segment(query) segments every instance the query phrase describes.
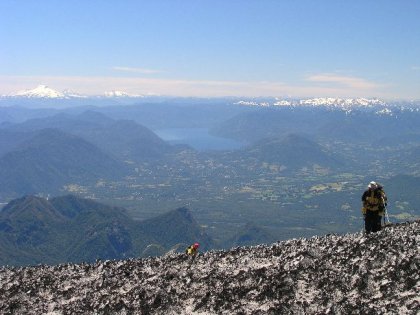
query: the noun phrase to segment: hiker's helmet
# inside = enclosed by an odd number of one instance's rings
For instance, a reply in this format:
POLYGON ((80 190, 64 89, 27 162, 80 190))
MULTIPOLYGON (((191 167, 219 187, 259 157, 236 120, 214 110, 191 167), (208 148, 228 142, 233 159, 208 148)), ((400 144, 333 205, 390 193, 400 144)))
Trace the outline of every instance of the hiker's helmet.
POLYGON ((198 244, 200 243, 194 243, 193 248, 197 249, 197 247, 198 249, 200 245, 198 244))
POLYGON ((369 189, 376 189, 378 186, 376 182, 375 181, 371 181, 368 186, 369 189))

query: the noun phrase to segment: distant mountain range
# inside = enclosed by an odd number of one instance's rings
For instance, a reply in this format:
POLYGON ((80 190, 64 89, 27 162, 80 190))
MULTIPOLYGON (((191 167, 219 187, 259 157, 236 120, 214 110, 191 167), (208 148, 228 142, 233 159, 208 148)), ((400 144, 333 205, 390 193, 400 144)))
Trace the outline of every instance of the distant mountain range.
MULTIPOLYGON (((254 98, 250 99, 232 98, 224 98, 231 104, 245 106, 259 107, 304 106, 323 106, 342 109, 346 111, 350 111, 354 108, 383 108, 378 110, 383 114, 390 114, 391 110, 386 107, 401 104, 405 106, 412 105, 418 109, 420 106, 420 101, 387 101, 374 98, 338 98, 330 97, 308 98, 280 98, 272 97, 270 98, 254 98)), ((60 91, 53 89, 45 85, 40 85, 32 89, 28 89, 7 95, 0 96, 0 98, 11 99, 17 98, 26 99, 78 99, 85 98, 89 99, 100 98, 110 98, 133 99, 166 98, 156 95, 149 95, 133 94, 118 90, 106 91, 101 95, 83 95, 79 93, 66 90, 60 91)), ((178 98, 181 100, 187 100, 190 98, 178 98)))
POLYGON ((337 109, 350 112, 356 109, 360 110, 361 109, 369 111, 374 111, 378 114, 383 115, 393 115, 394 111, 393 109, 401 110, 402 109, 420 111, 420 101, 387 101, 374 98, 370 99, 366 98, 345 98, 347 99, 339 98, 323 97, 321 98, 287 99, 278 99, 280 98, 257 100, 240 100, 235 102, 234 104, 252 107, 260 107, 264 108, 277 107, 322 107, 332 109, 337 109))
POLYGON ((212 128, 212 133, 219 136, 250 142, 257 141, 264 138, 276 136, 283 136, 288 133, 307 134, 314 138, 321 138, 331 140, 343 140, 355 142, 373 142, 385 137, 404 137, 408 135, 420 134, 420 110, 394 107, 388 115, 383 115, 376 111, 352 110, 354 111, 331 110, 327 107, 307 107, 303 106, 295 107, 279 107, 260 108, 253 111, 243 112, 227 120, 212 128))
POLYGON ((161 255, 171 250, 183 251, 191 242, 200 242, 201 249, 205 250, 214 246, 213 242, 202 230, 192 216, 189 210, 185 208, 180 208, 154 218, 140 222, 132 220, 123 208, 112 207, 89 200, 69 195, 48 200, 43 198, 28 196, 13 200, 0 211, 0 265, 33 265, 39 263, 54 264, 68 262, 94 261, 96 259, 119 259, 133 257, 141 257, 151 255, 161 255))
POLYGON ((377 99, 357 98, 350 98, 346 99, 338 98, 330 98, 327 97, 323 98, 319 98, 297 99, 275 99, 271 102, 266 100, 261 102, 251 101, 239 101, 234 104, 249 106, 258 106, 262 107, 277 106, 287 106, 308 105, 317 106, 324 105, 339 106, 343 107, 360 106, 366 106, 385 105, 386 103, 385 101, 377 99))

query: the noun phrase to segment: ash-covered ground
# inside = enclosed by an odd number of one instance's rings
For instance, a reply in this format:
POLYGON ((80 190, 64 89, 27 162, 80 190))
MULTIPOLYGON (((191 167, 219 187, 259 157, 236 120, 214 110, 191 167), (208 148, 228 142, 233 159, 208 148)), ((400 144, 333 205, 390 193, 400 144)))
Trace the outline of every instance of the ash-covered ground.
POLYGON ((201 254, 193 261, 181 254, 168 255, 164 257, 118 261, 104 261, 93 264, 66 264, 54 266, 42 266, 19 268, 0 267, 0 314, 7 314, 417 314, 420 310, 420 255, 419 251, 420 237, 420 221, 391 226, 378 233, 365 236, 361 233, 344 235, 330 235, 305 239, 297 239, 266 245, 237 248, 227 251, 214 251, 201 254))

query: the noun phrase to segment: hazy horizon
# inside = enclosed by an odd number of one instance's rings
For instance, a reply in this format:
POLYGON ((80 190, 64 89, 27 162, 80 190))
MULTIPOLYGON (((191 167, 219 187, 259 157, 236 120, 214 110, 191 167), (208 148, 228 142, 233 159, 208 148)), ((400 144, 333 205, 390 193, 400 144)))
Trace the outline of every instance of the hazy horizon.
POLYGON ((296 1, 130 1, 84 1, 60 2, 49 0, 38 2, 25 2, 7 0, 0 2, 0 95, 11 94, 43 84, 59 91, 70 90, 86 95, 98 95, 115 90, 130 94, 157 95, 180 97, 320 97, 402 99, 420 99, 420 21, 417 16, 420 11, 420 3, 411 1, 363 1, 339 2, 330 0, 319 2, 306 0, 296 1))

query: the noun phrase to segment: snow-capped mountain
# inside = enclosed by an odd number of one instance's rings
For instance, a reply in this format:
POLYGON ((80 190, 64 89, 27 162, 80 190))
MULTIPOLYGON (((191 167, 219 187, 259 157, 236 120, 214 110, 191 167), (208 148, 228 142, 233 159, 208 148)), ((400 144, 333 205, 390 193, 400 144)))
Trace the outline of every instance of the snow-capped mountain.
POLYGON ((35 98, 67 98, 66 94, 53 89, 45 85, 39 85, 39 86, 33 89, 20 91, 15 94, 9 95, 10 97, 14 97, 35 98))
POLYGON ((113 98, 116 97, 144 97, 141 95, 135 95, 124 92, 123 91, 113 90, 114 91, 105 92, 105 97, 113 98))
POLYGON ((404 104, 394 103, 388 103, 382 100, 375 98, 370 99, 366 98, 336 98, 326 97, 324 98, 294 99, 287 99, 275 98, 271 100, 264 99, 260 101, 255 99, 249 100, 241 100, 234 103, 235 105, 262 107, 294 107, 298 106, 303 107, 321 107, 334 110, 342 110, 349 113, 355 110, 363 110, 374 111, 378 114, 383 115, 393 115, 395 107, 399 107, 402 110, 417 108, 414 103, 406 108, 402 105, 408 106, 405 101, 404 104))

